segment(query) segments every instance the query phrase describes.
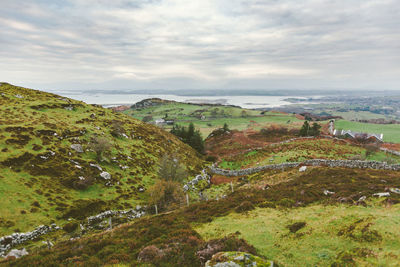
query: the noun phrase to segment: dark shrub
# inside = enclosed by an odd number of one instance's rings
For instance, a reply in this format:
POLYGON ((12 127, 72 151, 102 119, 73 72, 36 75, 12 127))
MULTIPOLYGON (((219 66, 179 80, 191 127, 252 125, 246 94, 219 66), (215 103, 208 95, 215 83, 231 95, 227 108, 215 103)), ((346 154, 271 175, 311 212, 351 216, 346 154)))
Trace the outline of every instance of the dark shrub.
POLYGON ((254 209, 255 208, 253 204, 249 201, 245 201, 241 203, 235 210, 236 212, 241 213, 249 211, 254 209))
POLYGON ((68 233, 70 233, 76 230, 78 226, 79 225, 75 222, 70 222, 63 226, 63 230, 67 232, 68 233))
POLYGON ((290 231, 291 233, 295 233, 301 229, 306 226, 306 222, 297 222, 292 224, 287 226, 287 227, 290 231))

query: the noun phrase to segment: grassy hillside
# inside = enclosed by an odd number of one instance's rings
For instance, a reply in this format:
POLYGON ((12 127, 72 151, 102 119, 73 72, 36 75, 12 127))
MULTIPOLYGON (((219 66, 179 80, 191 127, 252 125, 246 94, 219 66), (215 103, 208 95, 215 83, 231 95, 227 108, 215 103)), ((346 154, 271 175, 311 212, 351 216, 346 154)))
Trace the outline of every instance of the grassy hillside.
POLYGON ((184 164, 193 176, 201 169, 202 162, 191 148, 181 142, 174 136, 161 130, 157 127, 143 123, 129 116, 96 106, 44 92, 18 87, 2 82, 0 89, 0 236, 17 231, 27 231, 40 224, 48 224, 55 221, 62 224, 70 217, 81 219, 109 208, 123 209, 147 202, 146 188, 153 184, 156 177, 158 160, 165 154, 172 154, 184 164), (99 175, 103 172, 108 172, 112 179, 105 179, 99 175), (78 153, 70 145, 81 146, 83 151, 78 153), (100 157, 93 150, 100 147, 103 152, 100 157), (107 144, 102 148, 101 143, 107 144))
POLYGON ((255 110, 243 109, 239 107, 225 106, 220 105, 194 104, 182 103, 171 101, 160 101, 152 99, 154 105, 139 108, 134 106, 130 109, 123 112, 141 120, 146 116, 152 116, 152 121, 163 118, 167 115, 167 119, 171 119, 181 125, 187 125, 191 122, 206 136, 211 133, 214 129, 222 127, 226 122, 232 130, 233 129, 242 130, 250 128, 259 129, 271 123, 285 125, 289 127, 300 127, 301 121, 291 114, 271 112, 263 112, 255 110))
POLYGON ((334 262, 339 266, 395 266, 398 262, 400 244, 399 240, 400 234, 395 229, 400 218, 400 205, 389 208, 383 208, 378 204, 371 203, 369 207, 356 206, 346 207, 342 205, 336 206, 313 205, 308 207, 295 209, 290 212, 283 210, 268 208, 259 208, 250 212, 245 216, 233 212, 227 216, 219 218, 210 223, 198 226, 194 229, 206 240, 218 238, 231 234, 240 232, 240 237, 245 239, 259 251, 262 256, 275 260, 285 266, 295 266, 301 263, 306 266, 328 266, 334 262))
POLYGON ((283 172, 276 170, 257 174, 245 180, 234 180, 235 192, 225 191, 226 197, 192 204, 188 208, 183 208, 157 216, 149 216, 118 227, 113 230, 87 236, 71 241, 60 242, 51 249, 44 248, 16 261, 10 260, 2 263, 6 266, 52 265, 63 266, 92 266, 120 264, 127 266, 203 266, 204 262, 219 251, 247 251, 273 261, 280 266, 318 265, 323 266, 377 266, 397 266, 400 262, 400 249, 398 225, 400 195, 394 194, 387 198, 377 198, 372 194, 400 184, 398 172, 379 170, 353 170, 341 168, 329 168, 313 167, 304 172, 293 169, 283 172), (329 195, 323 193, 326 188, 335 194, 329 195), (365 196, 366 200, 359 200, 361 196, 365 196))

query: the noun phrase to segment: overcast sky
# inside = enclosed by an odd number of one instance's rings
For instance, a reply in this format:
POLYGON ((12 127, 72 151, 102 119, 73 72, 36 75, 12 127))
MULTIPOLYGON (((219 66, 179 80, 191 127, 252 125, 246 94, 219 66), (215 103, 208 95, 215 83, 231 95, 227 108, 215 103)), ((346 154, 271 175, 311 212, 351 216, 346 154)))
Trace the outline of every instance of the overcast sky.
POLYGON ((400 4, 399 0, 249 0, 67 0, 0 0, 0 80, 23 86, 49 90, 86 89, 245 89, 327 89, 331 88, 348 89, 400 89, 400 4))

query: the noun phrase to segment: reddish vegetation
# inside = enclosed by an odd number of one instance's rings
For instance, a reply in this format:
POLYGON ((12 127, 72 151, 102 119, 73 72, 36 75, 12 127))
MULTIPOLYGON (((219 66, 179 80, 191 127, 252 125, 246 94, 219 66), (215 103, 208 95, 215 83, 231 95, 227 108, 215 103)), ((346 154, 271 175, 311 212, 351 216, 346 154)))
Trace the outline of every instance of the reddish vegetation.
POLYGON ((234 130, 219 136, 215 136, 207 139, 205 144, 206 148, 207 154, 222 158, 228 155, 239 153, 247 149, 253 149, 257 147, 263 146, 267 143, 256 139, 251 138, 248 136, 257 133, 251 130, 243 131, 238 131, 234 130))
POLYGON ((222 158, 242 153, 246 151, 266 146, 269 144, 278 142, 292 138, 297 137, 289 133, 286 135, 272 135, 266 136, 257 131, 250 129, 243 131, 239 131, 235 130, 229 132, 222 135, 210 137, 206 139, 205 145, 207 154, 214 156, 217 158, 222 158))
POLYGON ((131 106, 122 105, 121 106, 113 107, 111 107, 112 110, 116 112, 121 112, 129 109, 130 107, 131 106))
POLYGON ((400 151, 400 144, 387 143, 383 143, 385 144, 382 144, 382 147, 392 150, 395 150, 400 151))
POLYGON ((299 114, 295 114, 295 117, 300 120, 305 120, 305 117, 299 114))
POLYGON ((229 178, 225 176, 219 175, 213 175, 213 177, 211 179, 211 183, 217 185, 231 182, 232 180, 232 178, 229 178))

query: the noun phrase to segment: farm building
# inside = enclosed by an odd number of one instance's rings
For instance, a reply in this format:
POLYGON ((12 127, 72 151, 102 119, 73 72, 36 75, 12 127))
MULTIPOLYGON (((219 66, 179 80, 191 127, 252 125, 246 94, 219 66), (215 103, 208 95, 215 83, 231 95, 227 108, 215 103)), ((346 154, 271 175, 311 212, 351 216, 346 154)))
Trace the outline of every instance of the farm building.
POLYGON ((368 141, 375 142, 383 142, 383 134, 366 133, 354 132, 350 130, 336 130, 336 128, 333 132, 333 135, 338 136, 345 136, 345 137, 354 139, 361 138, 368 141))

